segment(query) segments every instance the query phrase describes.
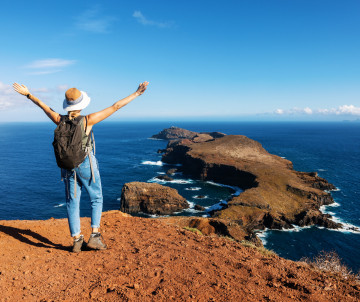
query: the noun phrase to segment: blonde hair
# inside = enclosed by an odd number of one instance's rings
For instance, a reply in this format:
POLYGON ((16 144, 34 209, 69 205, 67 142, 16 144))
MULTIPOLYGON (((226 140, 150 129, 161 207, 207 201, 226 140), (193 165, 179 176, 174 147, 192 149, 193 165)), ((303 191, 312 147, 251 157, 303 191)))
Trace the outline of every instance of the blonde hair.
POLYGON ((69 111, 68 114, 70 120, 71 120, 76 117, 80 114, 81 110, 76 110, 72 111, 69 111))

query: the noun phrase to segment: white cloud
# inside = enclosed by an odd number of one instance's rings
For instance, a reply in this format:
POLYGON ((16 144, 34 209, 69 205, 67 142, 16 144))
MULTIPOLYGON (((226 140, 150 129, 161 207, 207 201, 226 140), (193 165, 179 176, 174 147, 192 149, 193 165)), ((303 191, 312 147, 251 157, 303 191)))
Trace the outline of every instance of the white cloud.
POLYGON ((37 60, 32 62, 25 66, 27 68, 35 69, 48 68, 56 68, 63 67, 71 65, 75 63, 75 60, 68 60, 56 58, 51 58, 53 59, 49 59, 37 60))
POLYGON ((78 21, 76 22, 76 26, 80 29, 86 31, 94 33, 108 33, 111 25, 116 19, 113 17, 100 15, 99 9, 97 7, 95 8, 89 9, 84 12, 79 16, 77 17, 78 21))
POLYGON ((304 108, 303 110, 305 114, 309 114, 309 115, 313 113, 312 109, 308 107, 304 108))
MULTIPOLYGON (((11 85, 0 82, 0 111, 3 111, 11 109, 22 108, 25 106, 34 106, 33 103, 24 96, 16 92, 11 85)), ((34 88, 28 87, 30 92, 46 102, 49 106, 55 100, 59 100, 59 93, 67 89, 68 85, 59 85, 61 86, 50 88, 42 87, 38 88, 34 88)))
POLYGON ((48 59, 36 60, 24 66, 26 69, 33 70, 28 73, 31 75, 39 75, 50 74, 62 71, 61 67, 62 68, 69 66, 75 63, 77 61, 73 60, 69 60, 58 58, 50 58, 48 59))
POLYGON ((312 109, 308 107, 304 108, 299 108, 295 107, 291 109, 286 110, 284 109, 277 109, 273 112, 278 115, 284 115, 305 114, 310 115, 314 114, 323 115, 349 115, 360 116, 360 107, 357 107, 353 105, 343 105, 336 108, 330 108, 312 109))
POLYGON ((294 108, 286 110, 284 109, 277 109, 273 112, 276 114, 281 115, 288 115, 301 114, 305 114, 309 115, 313 114, 313 110, 310 108, 309 107, 303 108, 294 107, 294 108))
POLYGON ((135 11, 132 16, 141 24, 148 26, 146 25, 155 26, 161 28, 171 27, 173 24, 173 22, 160 22, 147 19, 140 11, 135 11))
POLYGON ((57 91, 62 92, 68 89, 69 86, 65 84, 63 85, 58 85, 57 87, 57 91))
POLYGON ((17 106, 23 106, 27 103, 28 100, 22 95, 21 95, 14 91, 13 87, 7 84, 0 82, 0 111, 13 108, 17 106))
POLYGON ((360 115, 360 107, 356 107, 353 105, 345 105, 341 106, 337 109, 336 114, 345 114, 356 115, 360 115))

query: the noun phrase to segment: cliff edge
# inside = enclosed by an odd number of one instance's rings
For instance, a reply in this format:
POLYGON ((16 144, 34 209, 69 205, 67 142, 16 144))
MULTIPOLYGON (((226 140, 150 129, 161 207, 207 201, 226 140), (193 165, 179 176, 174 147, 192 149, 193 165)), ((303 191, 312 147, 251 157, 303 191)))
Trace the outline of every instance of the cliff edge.
MULTIPOLYGON (((83 251, 77 255, 69 252, 71 242, 66 219, 52 219, 44 221, 0 221, 0 301, 195 301, 358 301, 360 297, 360 286, 354 281, 346 280, 337 275, 315 271, 305 263, 286 260, 272 254, 263 253, 256 248, 248 247, 224 237, 198 235, 185 229, 168 224, 158 219, 132 217, 119 211, 103 212, 102 232, 109 249, 103 251, 83 251)), ((81 218, 83 230, 90 229, 90 218, 81 218)), ((89 232, 84 232, 85 238, 89 237, 89 232)))

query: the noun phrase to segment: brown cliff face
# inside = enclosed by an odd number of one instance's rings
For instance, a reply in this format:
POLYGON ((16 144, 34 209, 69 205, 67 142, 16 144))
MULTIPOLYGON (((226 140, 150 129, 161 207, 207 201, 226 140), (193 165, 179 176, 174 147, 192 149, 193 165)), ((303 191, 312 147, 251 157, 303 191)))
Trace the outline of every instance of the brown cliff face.
POLYGON ((188 208, 189 206, 185 198, 179 195, 176 189, 160 185, 155 183, 131 182, 132 183, 127 183, 123 186, 121 196, 121 203, 120 210, 126 213, 140 213, 166 215, 188 208))
POLYGON ((290 161, 269 153, 257 142, 241 135, 228 135, 212 140, 198 143, 188 139, 170 141, 163 153, 162 161, 169 163, 182 163, 182 172, 203 180, 211 180, 221 183, 239 187, 245 191, 229 201, 227 207, 214 213, 214 217, 235 221, 245 229, 249 231, 256 229, 270 228, 274 229, 291 228, 293 224, 302 226, 315 224, 332 228, 337 228, 341 225, 330 220, 330 215, 321 214, 319 207, 333 202, 331 195, 324 190, 331 190, 335 188, 324 179, 319 177, 316 173, 308 173, 295 171, 290 161))

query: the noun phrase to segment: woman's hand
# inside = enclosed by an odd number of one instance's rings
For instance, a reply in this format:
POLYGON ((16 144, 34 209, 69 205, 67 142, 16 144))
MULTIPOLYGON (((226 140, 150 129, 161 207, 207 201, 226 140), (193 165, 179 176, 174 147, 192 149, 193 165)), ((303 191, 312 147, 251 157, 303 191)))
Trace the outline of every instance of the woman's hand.
POLYGON ((138 96, 144 93, 149 83, 150 82, 144 81, 146 82, 141 83, 138 88, 136 92, 136 93, 138 96))
POLYGON ((25 85, 21 85, 17 83, 14 83, 13 86, 14 90, 19 93, 26 96, 26 95, 30 94, 29 90, 28 89, 25 85))

